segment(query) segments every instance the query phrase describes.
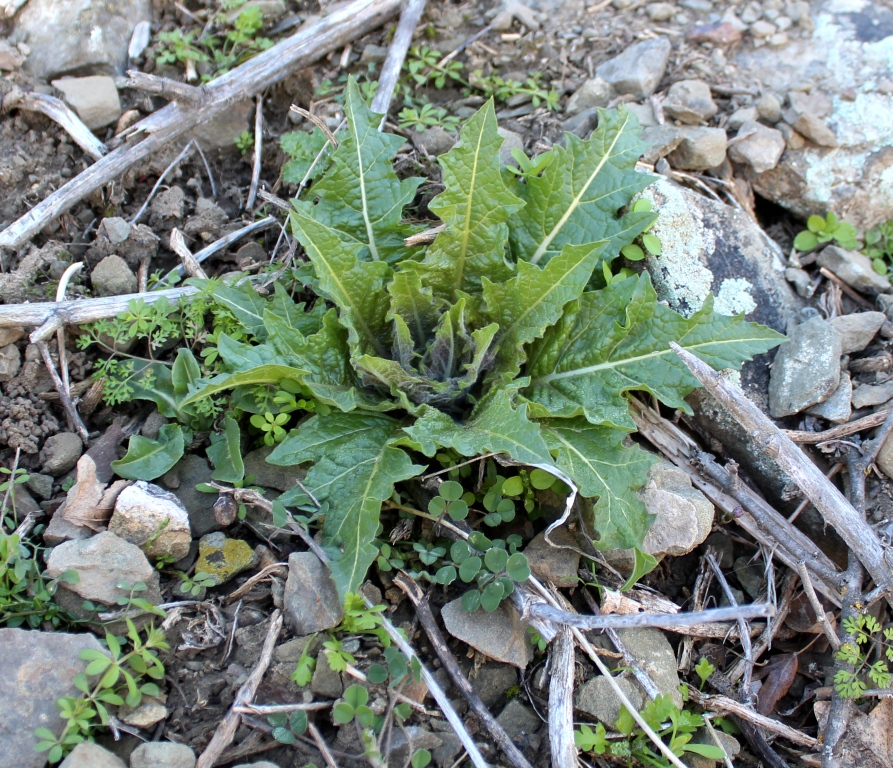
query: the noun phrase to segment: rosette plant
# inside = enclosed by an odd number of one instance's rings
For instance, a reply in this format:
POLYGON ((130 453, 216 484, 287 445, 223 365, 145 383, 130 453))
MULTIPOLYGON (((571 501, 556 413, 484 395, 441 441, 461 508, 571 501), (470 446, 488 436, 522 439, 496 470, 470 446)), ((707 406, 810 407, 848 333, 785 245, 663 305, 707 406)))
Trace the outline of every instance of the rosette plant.
MULTIPOLYGON (((373 559, 381 506, 399 483, 417 477, 440 449, 453 449, 465 457, 503 452, 519 463, 558 468, 593 502, 587 525, 601 548, 640 546, 651 521, 636 493, 655 458, 626 438, 634 429, 625 393, 647 391, 672 408, 689 410, 683 398, 698 384, 668 346, 672 340, 718 369, 733 368, 776 345, 784 337, 762 326, 713 313, 711 301, 688 319, 659 303, 648 275, 613 275, 609 265, 622 249, 654 222, 653 212, 628 210, 631 199, 655 178, 634 168, 643 148, 634 115, 624 108, 599 113, 599 125, 587 142, 572 136, 513 175, 499 161, 500 135, 491 101, 462 127, 459 143, 441 159, 444 189, 428 205, 444 227, 428 246, 406 247, 404 239, 419 230, 403 218, 423 179, 397 177, 391 161, 404 139, 378 131, 380 117, 367 108, 355 82, 348 82, 345 105, 347 127, 305 198, 295 201, 290 223, 313 269, 312 287, 318 297, 311 309, 276 298, 252 300, 251 320, 263 343, 251 346, 220 336, 218 347, 229 372, 197 385, 184 404, 233 388, 289 382, 311 392, 319 411, 290 432, 266 459, 275 465, 310 465, 303 484, 322 506, 321 541, 333 558, 332 573, 341 594, 356 591, 373 559)), ((309 507, 309 498, 297 489, 281 498, 283 504, 309 507)))

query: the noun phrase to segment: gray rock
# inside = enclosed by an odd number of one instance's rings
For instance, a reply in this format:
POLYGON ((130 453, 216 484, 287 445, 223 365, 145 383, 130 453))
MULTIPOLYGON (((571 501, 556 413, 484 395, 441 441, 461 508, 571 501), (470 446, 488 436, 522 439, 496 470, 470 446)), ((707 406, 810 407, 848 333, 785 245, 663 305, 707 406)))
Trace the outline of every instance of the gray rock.
POLYGON ((25 515, 32 514, 39 514, 41 510, 38 504, 22 485, 18 484, 13 486, 11 494, 15 507, 17 513, 20 518, 25 515))
POLYGON ((880 385, 861 385, 853 391, 852 398, 852 405, 856 409, 881 405, 893 398, 893 382, 888 382, 880 385))
POLYGON ((822 402, 807 409, 806 413, 824 418, 835 423, 844 423, 849 420, 852 412, 852 398, 853 390, 851 378, 849 372, 842 372, 839 385, 832 395, 822 402))
POLYGON ((157 440, 161 427, 168 423, 168 418, 164 416, 156 410, 150 413, 143 424, 140 430, 140 434, 145 437, 153 440, 157 440))
POLYGON ((343 692, 343 685, 340 673, 333 670, 330 665, 326 654, 321 652, 317 655, 316 664, 311 680, 310 687, 313 693, 329 698, 339 698, 343 692))
POLYGON ((801 112, 793 108, 784 111, 783 116, 786 122, 795 130, 802 135, 820 146, 833 148, 838 145, 835 133, 819 117, 809 112, 801 112))
POLYGON ((309 552, 291 553, 288 562, 289 570, 283 600, 284 610, 287 620, 298 635, 307 635, 334 627, 339 624, 343 616, 343 609, 335 586, 327 569, 315 554, 309 552))
POLYGON ((532 648, 526 636, 526 623, 521 620, 516 610, 505 601, 493 612, 489 613, 480 608, 474 612, 465 611, 461 605, 461 599, 456 599, 444 606, 441 611, 445 627, 450 634, 491 658, 524 669, 532 658, 532 648))
POLYGON ((0 71, 10 71, 18 69, 27 57, 17 48, 11 45, 5 40, 0 40, 0 71))
POLYGON ((876 464, 889 478, 893 479, 893 436, 887 438, 887 439, 877 455, 876 464))
POLYGON ((696 125, 716 115, 718 108, 712 98, 710 87, 704 80, 683 80, 675 83, 671 86, 663 103, 664 112, 680 122, 690 125, 696 125))
POLYGON ((778 418, 795 414, 825 400, 833 394, 840 382, 840 335, 830 323, 819 317, 814 317, 788 331, 789 340, 780 347, 773 364, 770 376, 769 395, 769 406, 771 417, 778 418))
POLYGON ((886 293, 888 294, 879 294, 877 297, 877 304, 884 313, 888 320, 893 320, 893 294, 886 293))
POLYGON ((841 336, 841 354, 849 354, 863 351, 871 342, 886 320, 884 312, 869 311, 832 318, 830 321, 841 336))
POLYGON ((221 528, 214 515, 213 506, 217 498, 215 494, 204 493, 196 490, 196 485, 212 482, 212 471, 207 461, 199 455, 187 454, 168 472, 160 479, 163 485, 174 492, 188 512, 193 536, 199 537, 221 528))
POLYGON ((64 99, 78 115, 88 128, 96 130, 117 122, 122 112, 121 104, 113 78, 101 75, 75 78, 66 78, 52 81, 52 85, 63 94, 64 99))
POLYGON ((629 46, 619 55, 601 64, 596 70, 597 75, 612 86, 618 94, 631 94, 639 98, 644 98, 653 94, 665 72, 671 50, 671 43, 667 37, 658 37, 653 39, 635 43, 629 46))
POLYGON ((568 100, 565 111, 567 115, 572 116, 591 108, 606 107, 613 97, 614 93, 614 87, 599 77, 595 77, 586 80, 571 96, 568 100))
POLYGON ((130 592, 117 586, 120 582, 132 585, 143 581, 149 588, 138 595, 157 605, 161 600, 159 585, 159 573, 148 561, 141 549, 110 532, 102 532, 89 539, 66 542, 52 549, 47 562, 47 573, 53 578, 59 577, 67 570, 77 571, 79 578, 77 584, 60 584, 59 591, 70 591, 84 600, 89 600, 107 605, 114 605, 119 597, 128 597, 130 592))
POLYGON ((107 256, 114 254, 124 259, 132 270, 137 269, 141 261, 153 258, 157 252, 158 238, 150 228, 141 224, 131 225, 120 217, 111 217, 103 220, 98 227, 96 237, 87 252, 87 259, 90 264, 96 264, 107 256))
POLYGON ((125 705, 119 709, 119 718, 127 724, 139 728, 150 728, 169 716, 170 712, 159 699, 143 696, 139 705, 132 709, 125 705))
POLYGON ((813 289, 812 284, 812 280, 808 272, 802 269, 790 267, 785 269, 785 278, 792 283, 798 295, 804 298, 808 298, 812 295, 813 289))
POLYGON ((0 347, 4 347, 10 344, 12 344, 24 338, 26 334, 23 328, 10 327, 0 329, 0 347))
POLYGON ((744 124, 748 122, 755 122, 759 116, 756 107, 744 107, 736 110, 730 115, 726 126, 728 130, 738 130, 744 124))
POLYGON ((588 138, 591 133, 598 124, 598 112, 597 108, 594 107, 584 110, 566 120, 562 124, 563 130, 584 139, 588 138))
POLYGON ((139 745, 130 755, 130 768, 194 768, 196 761, 196 756, 192 749, 185 745, 171 742, 149 742, 139 745))
POLYGON ((441 155, 449 151, 455 145, 455 136, 440 126, 427 127, 423 132, 412 131, 412 141, 416 148, 425 153, 433 157, 441 155))
MULTIPOLYGON (((620 713, 622 704, 609 682, 602 674, 592 678, 582 685, 577 691, 574 698, 574 705, 576 709, 595 718, 609 728, 614 728, 620 713)), ((638 710, 645 702, 645 695, 638 684, 624 676, 615 678, 620 688, 638 710)))
POLYGON ((521 135, 513 131, 502 128, 497 128, 499 135, 504 139, 499 151, 500 162, 504 165, 509 166, 517 166, 517 163, 512 155, 512 151, 516 149, 524 151, 524 141, 521 135))
POLYGON ((642 136, 643 141, 651 145, 642 156, 643 163, 654 163, 659 159, 668 155, 678 148, 683 138, 677 127, 668 125, 647 126, 643 131, 642 136))
POLYGON ((508 703, 497 718, 497 722, 501 725, 513 742, 523 745, 526 740, 541 729, 542 722, 532 709, 522 703, 519 699, 515 698, 508 703))
POLYGON ((139 481, 125 489, 118 495, 113 514, 109 522, 108 530, 126 540, 143 548, 147 556, 154 559, 164 557, 177 561, 187 555, 192 539, 188 512, 173 494, 145 481, 139 481))
POLYGON ((627 105, 628 110, 635 115, 639 123, 643 128, 648 127, 655 126, 659 124, 654 114, 651 104, 647 103, 642 104, 632 103, 627 105))
POLYGON ((780 121, 782 117, 782 106, 780 100, 772 93, 764 93, 756 103, 756 108, 760 118, 774 124, 780 121))
POLYGON ((112 296, 132 293, 136 293, 138 286, 137 278, 124 259, 116 255, 112 254, 101 260, 93 269, 91 275, 91 281, 94 289, 98 296, 112 296))
POLYGON ((668 21, 674 17, 678 10, 673 4, 665 2, 654 2, 646 5, 645 10, 646 14, 651 21, 656 22, 663 22, 668 21))
POLYGON ((21 352, 15 344, 8 344, 0 348, 0 383, 4 383, 9 381, 17 375, 21 367, 21 352))
POLYGON ((724 533, 716 532, 709 535, 704 543, 704 552, 709 546, 713 551, 719 565, 725 572, 732 568, 734 561, 734 541, 724 533))
POLYGON ((55 547, 67 541, 80 540, 84 540, 90 538, 95 533, 91 529, 85 526, 79 526, 67 520, 60 514, 54 513, 47 527, 43 533, 43 539, 45 544, 49 547, 55 547))
MULTIPOLYGON (((649 513, 656 516, 643 542, 641 549, 659 560, 667 555, 680 556, 692 551, 704 541, 711 531, 714 517, 714 505, 697 489, 693 487, 687 474, 666 460, 661 460, 650 468, 646 485, 639 493, 649 513)), ((634 564, 634 549, 618 549, 602 552, 608 563, 629 572, 634 564)))
POLYGON ((253 484, 263 487, 277 490, 283 492, 293 488, 296 480, 302 480, 305 474, 304 470, 294 467, 287 467, 270 464, 266 460, 274 448, 270 446, 264 446, 251 451, 243 457, 245 474, 253 476, 253 484))
POLYGON ((817 259, 819 265, 828 269, 850 286, 858 291, 872 295, 889 292, 890 288, 890 282, 888 278, 877 273, 874 269, 870 259, 858 251, 849 251, 834 245, 828 245, 820 252, 817 259))
POLYGON ((58 697, 80 695, 73 682, 75 676, 85 671, 87 662, 79 658, 79 653, 84 650, 101 651, 102 647, 92 634, 74 634, 5 628, 0 630, 0 744, 4 745, 0 753, 0 768, 44 768, 47 754, 35 752, 35 728, 46 728, 55 733, 61 732, 63 722, 55 703, 58 697))
POLYGON ((23 67, 34 77, 47 80, 67 73, 88 74, 123 74, 127 61, 127 51, 132 32, 139 22, 152 20, 150 0, 70 0, 62 4, 55 0, 34 0, 26 4, 16 16, 14 38, 26 42, 31 51, 23 67))
POLYGON ((370 44, 367 44, 364 48, 360 58, 361 63, 381 63, 386 59, 388 51, 387 47, 370 44))
MULTIPOLYGON (((683 708, 682 696, 679 690, 680 681, 678 676, 675 652, 663 632, 652 628, 637 628, 618 630, 619 637, 630 653, 650 676, 661 693, 669 695, 678 707, 683 708)), ((617 666, 621 665, 623 661, 618 661, 617 666)))
POLYGON ((667 157, 673 167, 682 170, 706 170, 719 166, 726 159, 727 136, 723 129, 697 126, 686 126, 678 129, 682 138, 679 146, 667 157))
POLYGON ((564 526, 552 531, 549 537, 554 546, 546 541, 544 532, 539 534, 523 549, 532 571, 540 580, 553 583, 557 587, 561 588, 577 586, 579 579, 577 574, 580 558, 578 547, 573 535, 564 526))
POLYGON ((110 244, 117 246, 124 242, 130 237, 132 229, 132 225, 125 219, 121 217, 106 217, 100 223, 97 232, 97 237, 102 236, 106 238, 110 244))
POLYGON ((40 453, 40 457, 44 473, 56 477, 64 474, 73 468, 84 451, 84 445, 76 434, 69 432, 61 432, 47 438, 40 453))
POLYGON ((259 761, 248 764, 240 764, 233 767, 235 768, 280 768, 275 764, 268 761, 259 761))
POLYGON ((25 484, 27 488, 42 500, 46 500, 50 498, 52 494, 52 487, 55 479, 52 476, 35 472, 29 473, 29 479, 25 484))
POLYGON ((733 161, 747 164, 757 173, 763 173, 776 167, 785 149, 785 139, 781 132, 776 129, 767 127, 757 122, 745 122, 740 127, 734 143, 729 145, 729 156, 733 161))
POLYGON ((407 765, 413 754, 420 749, 425 749, 432 753, 443 743, 441 738, 421 726, 411 725, 394 731, 390 740, 390 747, 386 754, 388 765, 399 766, 407 765))
POLYGON ((448 723, 432 719, 429 724, 432 729, 441 740, 441 745, 433 750, 432 755, 435 765, 439 768, 451 768, 455 763, 460 754, 464 748, 461 741, 452 728, 448 723))
POLYGON ((95 743, 89 742, 82 742, 77 745, 61 764, 59 768, 126 768, 125 763, 116 755, 95 743))
POLYGON ((201 146, 228 150, 233 147, 234 138, 240 135, 244 130, 253 128, 253 124, 255 109, 253 102, 249 100, 242 100, 227 108, 224 112, 213 119, 198 126, 194 129, 194 136, 201 146))
POLYGON ((506 691, 518 684, 518 672, 514 667, 508 664, 493 662, 489 662, 478 668, 475 677, 470 681, 474 690, 489 709, 505 699, 506 691))

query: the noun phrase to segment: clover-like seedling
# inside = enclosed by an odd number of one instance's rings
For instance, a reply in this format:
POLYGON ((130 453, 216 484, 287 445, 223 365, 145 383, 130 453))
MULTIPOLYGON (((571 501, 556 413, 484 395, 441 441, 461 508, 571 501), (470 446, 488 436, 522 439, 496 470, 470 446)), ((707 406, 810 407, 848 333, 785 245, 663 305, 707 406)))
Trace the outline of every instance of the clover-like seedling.
POLYGON ((799 251, 810 251, 823 244, 834 241, 841 247, 847 249, 854 249, 858 247, 857 232, 852 224, 840 221, 833 213, 829 212, 825 217, 817 215, 810 216, 807 221, 807 229, 799 233, 794 240, 794 248, 799 251))
MULTIPOLYGON (((660 240, 656 235, 647 233, 647 230, 651 229, 653 222, 639 238, 641 245, 635 243, 631 243, 621 248, 621 254, 630 261, 638 261, 644 259, 646 250, 649 254, 656 256, 661 255, 661 244, 660 240)), ((635 213, 652 211, 652 204, 650 200, 646 198, 640 198, 634 202, 630 210, 635 213)))
POLYGON ((298 735, 302 735, 307 731, 308 725, 308 717, 306 711, 298 710, 289 715, 285 713, 275 713, 267 717, 267 721, 273 727, 272 736, 278 742, 286 745, 290 745, 295 742, 298 735))
POLYGON ((463 498, 463 487, 456 481, 449 480, 442 483, 438 490, 438 495, 431 499, 428 505, 428 512, 438 518, 446 512, 455 521, 463 520, 467 517, 469 509, 467 502, 463 498))
POLYGON ((358 685, 351 685, 343 692, 343 700, 333 706, 333 718, 336 724, 347 724, 356 719, 359 724, 364 727, 371 727, 375 716, 367 704, 370 695, 366 689, 358 685))
MULTIPOLYGON (((495 611, 503 599, 511 594, 514 588, 514 581, 523 581, 530 577, 530 568, 526 557, 522 553, 506 551, 506 542, 499 540, 491 541, 477 531, 469 536, 468 542, 456 542, 452 545, 450 553, 454 562, 458 564, 458 577, 465 583, 475 582, 477 587, 466 592, 462 598, 462 607, 468 611, 474 611, 480 607, 489 612, 495 611)), ((509 545, 514 550, 518 544, 513 540, 509 545)))

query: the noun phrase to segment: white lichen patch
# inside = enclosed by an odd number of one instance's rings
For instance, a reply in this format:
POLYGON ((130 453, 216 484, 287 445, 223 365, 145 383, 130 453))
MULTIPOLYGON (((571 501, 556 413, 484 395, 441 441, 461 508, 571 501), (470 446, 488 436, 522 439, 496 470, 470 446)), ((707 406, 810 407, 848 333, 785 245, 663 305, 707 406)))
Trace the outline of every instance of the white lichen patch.
POLYGON ((757 305, 752 295, 753 286, 750 281, 742 278, 724 279, 716 295, 714 310, 725 315, 748 314, 756 309, 757 305))
POLYGON ((706 265, 707 258, 715 250, 715 239, 712 231, 704 225, 698 211, 689 207, 680 189, 665 179, 660 179, 640 195, 652 201, 653 209, 659 213, 657 221, 650 232, 661 240, 661 256, 647 256, 646 262, 658 295, 673 308, 688 315, 700 308, 712 288, 713 275, 706 265))

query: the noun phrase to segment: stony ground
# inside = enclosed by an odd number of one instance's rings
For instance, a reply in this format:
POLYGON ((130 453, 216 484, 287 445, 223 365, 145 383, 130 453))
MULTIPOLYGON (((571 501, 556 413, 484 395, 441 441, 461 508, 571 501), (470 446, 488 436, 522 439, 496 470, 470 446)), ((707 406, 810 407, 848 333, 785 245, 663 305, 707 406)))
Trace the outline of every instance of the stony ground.
MULTIPOLYGON (((741 378, 749 395, 784 428, 816 432, 878 413, 893 404, 893 288, 853 243, 833 242, 822 249, 792 247, 806 217, 833 212, 860 234, 892 218, 893 11, 877 3, 682 0, 678 2, 539 0, 477 3, 430 2, 410 56, 425 76, 398 95, 387 126, 407 138, 398 167, 430 178, 420 192, 424 201, 439 192, 437 158, 456 142, 455 127, 495 91, 507 162, 514 147, 534 156, 570 134, 586 139, 599 120, 597 109, 625 104, 643 126, 644 166, 661 177, 645 194, 660 214, 654 229, 662 251, 643 260, 662 299, 686 315, 698 310, 712 291, 718 310, 766 323, 790 336, 770 367, 765 355, 746 367, 741 378), (403 112, 407 94, 430 101, 428 119, 403 112)), ((335 700, 384 656, 377 636, 350 630, 320 562, 284 533, 269 536, 261 510, 224 526, 217 496, 196 489, 212 479, 200 442, 155 483, 126 484, 110 467, 132 432, 156 439, 167 420, 151 409, 108 406, 90 375, 98 359, 69 341, 68 374, 92 440, 89 452, 67 426, 48 372, 24 328, 1 328, 0 338, 0 463, 29 472, 3 499, 8 515, 32 517, 49 578, 76 571, 80 581, 59 585, 56 600, 86 623, 138 600, 166 606, 162 625, 170 645, 158 694, 116 712, 115 727, 76 749, 63 765, 192 767, 259 659, 273 609, 281 608, 287 622, 254 702, 268 704, 335 700), (321 642, 334 627, 353 661, 348 671, 332 669, 321 642), (178 572, 210 574, 215 581, 184 596, 178 572), (310 657, 316 669, 300 682, 292 675, 310 657), (84 524, 101 509, 108 524, 84 524)), ((166 102, 123 87, 125 66, 195 84, 215 71, 213 62, 165 57, 174 36, 196 40, 224 8, 209 2, 51 0, 5 1, 0 26, 0 229, 93 162, 61 128, 26 105, 28 94, 61 96, 109 148, 120 144, 119 133, 166 102), (100 45, 87 45, 84 28, 103 28, 100 45)), ((153 196, 153 186, 184 146, 171 146, 51 222, 27 247, 1 252, 0 299, 4 304, 51 300, 69 263, 87 263, 68 285, 68 298, 110 296, 145 290, 148 276, 179 264, 168 243, 176 226, 194 252, 262 215, 284 216, 269 203, 245 210, 253 158, 234 139, 254 130, 255 103, 246 101, 191 136, 203 150, 176 163, 153 196)), ((781 597, 788 582, 773 569, 771 554, 696 488, 686 473, 666 460, 655 467, 641 495, 657 520, 644 547, 662 562, 633 596, 645 603, 656 593, 684 608, 712 606, 722 600, 717 586, 708 587, 704 554, 712 546, 740 601, 781 597)), ((477 692, 533 765, 546 766, 549 651, 535 645, 514 610, 505 606, 482 623, 458 608, 458 593, 439 590, 430 595, 457 657, 477 692)), ((48 623, 0 630, 0 767, 44 766, 46 755, 34 752, 34 728, 60 729, 55 698, 73 695, 81 650, 101 647, 89 631, 56 632, 48 623)), ((278 137, 313 125, 288 107, 297 103, 333 130, 341 123, 345 74, 373 80, 390 41, 391 27, 373 33, 265 92, 261 188, 283 199, 295 192, 278 137)), ((759 711, 814 737, 830 697, 833 654, 798 586, 792 609, 768 653, 759 711)), ((707 449, 738 462, 752 484, 843 568, 847 548, 779 470, 707 400, 694 395, 695 416, 681 422, 707 449)), ((625 648, 680 707, 679 682, 699 683, 694 667, 703 656, 721 670, 732 668, 741 648, 736 642, 640 629, 620 633, 625 648)), ((397 698, 383 685, 367 684, 375 715, 408 701, 413 711, 385 744, 388 766, 405 766, 415 750, 428 749, 441 768, 471 764, 422 684, 405 681, 397 698)), ((220 765, 323 766, 317 743, 303 735, 284 747, 264 716, 248 715, 220 765)), ((595 553, 569 529, 552 536, 575 549, 554 549, 530 522, 517 526, 533 569, 587 610, 578 570, 595 553)), ((205 266, 211 275, 254 270, 295 251, 291 237, 277 226, 220 250, 205 266)), ((865 766, 893 765, 883 741, 891 723, 888 707, 866 699, 854 715, 849 751, 865 766)), ((576 720, 613 728, 621 707, 587 658, 577 657, 576 720)), ((446 688, 450 685, 389 573, 375 571, 365 591, 410 636, 446 688)), ((290 0, 257 0, 263 28, 252 37, 279 40, 329 8, 290 0)), ((867 516, 881 526, 892 512, 893 439, 881 451, 868 482, 867 516)), ((337 726, 325 710, 314 717, 339 766, 363 765, 363 747, 354 726, 337 726)), ((267 447, 252 447, 245 457, 246 471, 271 499, 295 484, 291 472, 266 464, 267 447)), ((455 688, 450 694, 487 759, 502 765, 503 757, 455 688)), ((608 552, 597 557, 600 583, 617 586, 630 553, 608 552)), ((808 448, 827 473, 839 471, 845 449, 839 440, 808 448)), ((818 765, 814 750, 778 738, 772 747, 791 764, 818 765)), ((718 734, 735 766, 760 764, 744 738, 718 734)), ((648 700, 631 676, 621 678, 636 706, 648 700)), ((611 665, 622 664, 606 639, 597 637, 611 665)), ((691 767, 715 763, 689 755, 691 767)))

